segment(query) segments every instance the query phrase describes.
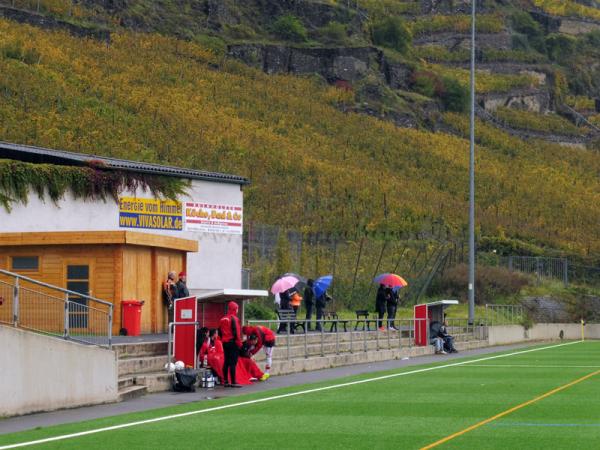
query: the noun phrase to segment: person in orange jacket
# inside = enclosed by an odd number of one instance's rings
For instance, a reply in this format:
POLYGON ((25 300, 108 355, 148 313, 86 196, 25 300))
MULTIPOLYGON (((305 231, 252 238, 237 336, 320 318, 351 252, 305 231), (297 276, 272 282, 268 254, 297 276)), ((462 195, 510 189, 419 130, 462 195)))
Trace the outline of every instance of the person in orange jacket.
POLYGON ((272 330, 266 327, 258 325, 260 326, 245 326, 241 329, 248 339, 253 336, 256 337, 256 343, 249 348, 250 355, 254 355, 259 352, 261 348, 264 348, 266 359, 265 373, 269 373, 272 363, 272 358, 276 337, 272 330))
POLYGON ((239 353, 242 346, 241 332, 240 323, 237 315, 239 307, 236 302, 232 301, 228 303, 228 309, 227 313, 220 321, 219 326, 219 330, 223 344, 224 354, 225 359, 223 368, 224 387, 242 387, 236 381, 236 369, 239 353))
MULTIPOLYGON (((293 291, 291 295, 290 296, 290 306, 294 311, 295 312, 297 318, 297 314, 302 301, 302 297, 299 293, 298 291, 293 291)), ((295 321, 290 324, 290 333, 293 334, 296 327, 295 321)))

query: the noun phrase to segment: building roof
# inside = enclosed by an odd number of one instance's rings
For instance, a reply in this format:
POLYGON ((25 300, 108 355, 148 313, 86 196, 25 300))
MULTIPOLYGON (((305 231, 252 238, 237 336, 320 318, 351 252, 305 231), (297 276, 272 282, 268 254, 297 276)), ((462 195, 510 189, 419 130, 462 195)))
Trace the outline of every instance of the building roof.
POLYGON ((236 289, 224 289, 208 291, 204 290, 190 289, 190 296, 196 296, 197 300, 206 302, 221 303, 226 303, 230 301, 239 301, 248 300, 260 297, 268 297, 268 291, 264 290, 236 289))
POLYGON ((127 231, 77 231, 73 232, 59 231, 45 232, 22 232, 0 233, 0 247, 7 246, 37 246, 60 245, 128 245, 163 248, 188 252, 198 252, 199 246, 198 241, 170 236, 152 234, 143 232, 127 231))
POLYGON ((0 141, 0 158, 14 159, 26 162, 65 165, 76 165, 85 166, 92 162, 100 162, 108 168, 126 171, 201 180, 230 183, 244 185, 249 184, 249 180, 240 176, 228 174, 195 170, 184 168, 119 159, 95 155, 78 153, 17 144, 0 141))

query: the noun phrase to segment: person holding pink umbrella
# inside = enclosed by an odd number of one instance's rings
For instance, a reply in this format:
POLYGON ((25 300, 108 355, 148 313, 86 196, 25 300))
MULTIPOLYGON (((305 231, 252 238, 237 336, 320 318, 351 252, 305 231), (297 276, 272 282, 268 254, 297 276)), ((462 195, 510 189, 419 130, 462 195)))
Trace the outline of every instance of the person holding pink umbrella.
MULTIPOLYGON (((300 281, 297 277, 287 274, 275 281, 271 288, 271 292, 276 296, 276 303, 279 296, 279 309, 290 309, 290 292, 300 281)), ((287 331, 287 323, 281 322, 276 333, 279 333, 287 331)))

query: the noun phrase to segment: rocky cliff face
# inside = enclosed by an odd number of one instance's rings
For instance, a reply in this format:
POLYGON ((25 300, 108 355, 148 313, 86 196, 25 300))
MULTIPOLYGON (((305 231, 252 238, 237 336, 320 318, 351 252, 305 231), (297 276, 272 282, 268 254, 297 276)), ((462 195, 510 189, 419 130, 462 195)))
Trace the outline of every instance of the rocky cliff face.
POLYGON ((314 73, 322 76, 330 82, 340 80, 355 82, 365 77, 370 70, 380 71, 382 66, 383 52, 373 47, 351 48, 313 48, 291 47, 280 45, 254 44, 237 44, 228 46, 228 55, 242 61, 249 65, 262 69, 265 73, 274 74, 278 73, 309 74, 314 73))
MULTIPOLYGON (((78 4, 95 12, 93 21, 137 30, 170 34, 186 39, 194 39, 199 35, 225 43, 226 55, 270 74, 317 74, 327 81, 356 92, 356 105, 347 109, 391 120, 399 126, 414 126, 425 123, 436 129, 435 114, 444 108, 437 97, 408 96, 415 87, 414 73, 430 71, 429 63, 455 70, 462 70, 463 84, 471 44, 470 33, 465 30, 465 18, 471 11, 471 0, 419 0, 403 13, 403 19, 407 24, 421 22, 421 30, 415 34, 410 55, 398 55, 372 45, 371 26, 385 17, 386 10, 356 8, 361 2, 325 2, 314 0, 185 0, 179 2, 156 2, 148 0, 77 0, 78 4), (273 23, 286 14, 295 17, 306 31, 307 41, 300 43, 287 43, 284 38, 273 33, 273 23), (333 26, 337 41, 328 41, 327 30, 333 26), (424 32, 422 26, 431 20, 431 32, 424 32)), ((477 104, 490 115, 499 107, 509 107, 543 114, 556 110, 554 66, 550 65, 546 55, 534 54, 532 60, 522 59, 523 55, 515 51, 515 34, 509 16, 528 3, 509 0, 476 0, 479 14, 485 15, 488 21, 502 20, 501 25, 477 31, 477 69, 492 74, 515 75, 524 74, 538 80, 535 87, 517 86, 497 92, 493 90, 478 94, 477 104)), ((600 23, 588 18, 554 16, 529 4, 530 14, 546 35, 552 34, 576 36, 600 30, 600 23)), ((52 16, 0 7, 0 13, 10 19, 50 28, 63 28, 75 35, 109 40, 111 34, 107 30, 79 26, 52 16)), ((577 0, 581 5, 598 8, 598 0, 577 0)))
POLYGON ((78 37, 95 39, 110 42, 110 31, 106 29, 88 27, 71 23, 48 15, 40 14, 35 12, 17 9, 10 6, 0 5, 0 17, 48 29, 59 29, 68 31, 71 34, 78 37))

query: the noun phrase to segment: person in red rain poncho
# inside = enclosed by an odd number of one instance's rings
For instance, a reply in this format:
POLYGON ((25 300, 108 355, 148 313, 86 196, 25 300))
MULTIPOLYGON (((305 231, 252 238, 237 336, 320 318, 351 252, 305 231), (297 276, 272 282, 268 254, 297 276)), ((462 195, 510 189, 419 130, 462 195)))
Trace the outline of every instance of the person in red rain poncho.
MULTIPOLYGON (((210 331, 209 338, 203 344, 199 353, 199 359, 203 362, 205 355, 207 358, 207 362, 213 372, 223 384, 224 380, 223 372, 224 360, 224 353, 223 346, 216 329, 210 331)), ((262 381, 266 379, 265 375, 258 367, 254 361, 249 358, 239 357, 236 367, 236 380, 238 384, 245 385, 252 384, 251 378, 255 378, 262 381)))
POLYGON ((210 331, 209 337, 203 344, 199 353, 199 360, 203 362, 206 355, 208 365, 216 376, 222 381, 223 379, 224 352, 222 343, 215 328, 210 331))
POLYGON ((263 326, 245 326, 241 329, 247 337, 252 336, 257 336, 257 343, 250 350, 250 354, 254 355, 260 351, 260 349, 264 347, 266 358, 265 372, 268 374, 272 364, 273 349, 275 345, 275 341, 276 337, 272 330, 263 326))
POLYGON ((224 353, 223 378, 225 387, 242 387, 237 383, 236 376, 236 368, 240 350, 242 346, 240 322, 237 316, 238 306, 236 302, 231 301, 228 304, 227 314, 220 320, 219 329, 223 345, 224 353))

